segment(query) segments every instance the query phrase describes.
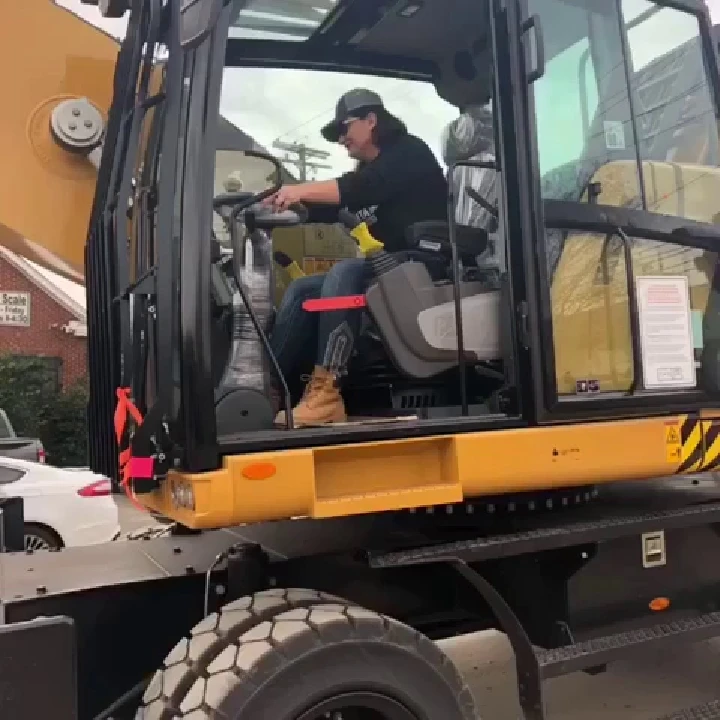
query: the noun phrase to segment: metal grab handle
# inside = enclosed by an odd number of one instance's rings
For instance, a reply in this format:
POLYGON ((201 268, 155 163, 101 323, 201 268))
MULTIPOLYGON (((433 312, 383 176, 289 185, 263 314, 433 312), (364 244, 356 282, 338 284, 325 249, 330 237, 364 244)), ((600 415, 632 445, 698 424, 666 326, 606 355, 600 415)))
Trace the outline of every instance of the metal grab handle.
POLYGON ((535 69, 529 72, 526 77, 528 84, 532 84, 539 79, 544 76, 546 67, 545 50, 544 37, 540 18, 537 14, 533 14, 521 24, 522 34, 526 35, 530 30, 534 30, 535 40, 535 69))

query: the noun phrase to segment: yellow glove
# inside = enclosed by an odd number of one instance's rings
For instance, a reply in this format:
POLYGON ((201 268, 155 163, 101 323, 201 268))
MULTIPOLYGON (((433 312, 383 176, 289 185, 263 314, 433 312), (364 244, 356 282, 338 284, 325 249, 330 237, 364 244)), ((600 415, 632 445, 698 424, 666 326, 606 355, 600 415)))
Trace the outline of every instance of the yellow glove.
POLYGON ((350 235, 355 239, 362 253, 366 256, 380 251, 384 249, 384 244, 373 237, 366 223, 362 222, 350 231, 350 235))

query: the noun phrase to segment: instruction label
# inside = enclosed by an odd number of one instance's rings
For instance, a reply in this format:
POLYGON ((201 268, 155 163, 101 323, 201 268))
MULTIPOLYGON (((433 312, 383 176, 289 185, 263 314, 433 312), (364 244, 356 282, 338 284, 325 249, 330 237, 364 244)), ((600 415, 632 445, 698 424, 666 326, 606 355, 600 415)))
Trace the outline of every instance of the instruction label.
POLYGON ((684 276, 642 276, 636 278, 642 362, 645 389, 692 388, 696 387, 696 373, 688 279, 684 276))
POLYGON ((606 148, 610 150, 619 150, 626 149, 626 145, 624 125, 622 121, 608 120, 604 120, 604 131, 606 148))
POLYGON ((666 458, 668 463, 673 464, 680 464, 682 457, 682 450, 680 426, 679 423, 667 423, 665 426, 665 438, 666 458))

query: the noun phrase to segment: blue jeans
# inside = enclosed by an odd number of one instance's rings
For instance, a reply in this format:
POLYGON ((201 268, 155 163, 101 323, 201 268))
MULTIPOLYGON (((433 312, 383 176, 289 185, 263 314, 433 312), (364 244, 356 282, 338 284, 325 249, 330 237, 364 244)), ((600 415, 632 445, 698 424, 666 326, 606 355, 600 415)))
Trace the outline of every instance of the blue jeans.
MULTIPOLYGON (((293 281, 287 290, 279 306, 270 340, 270 344, 283 374, 287 378, 302 366, 314 364, 343 375, 356 340, 362 328, 363 310, 357 309, 312 313, 302 309, 304 300, 364 294, 372 278, 372 271, 365 259, 352 258, 338 261, 327 274, 310 275, 293 281)), ((447 277, 447 267, 441 257, 423 251, 412 250, 392 253, 400 263, 410 259, 424 263, 434 281, 447 277)))
POLYGON ((370 268, 364 259, 351 258, 339 261, 325 274, 310 275, 293 281, 288 288, 279 306, 270 340, 270 344, 284 376, 288 377, 304 364, 315 364, 340 373, 344 372, 362 323, 362 310, 339 310, 317 313, 305 311, 302 307, 304 300, 364 294, 371 278, 370 268))

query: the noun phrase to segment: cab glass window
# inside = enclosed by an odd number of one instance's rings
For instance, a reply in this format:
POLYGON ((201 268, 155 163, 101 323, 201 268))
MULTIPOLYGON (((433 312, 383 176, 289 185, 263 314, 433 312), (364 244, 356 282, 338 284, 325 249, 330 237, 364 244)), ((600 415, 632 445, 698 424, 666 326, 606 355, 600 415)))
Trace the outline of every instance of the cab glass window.
POLYGON ((533 85, 542 198, 578 201, 647 209, 655 212, 711 222, 716 211, 710 200, 718 192, 718 127, 702 51, 698 19, 690 13, 642 0, 623 0, 619 4, 597 0, 529 0, 529 11, 546 19, 542 26, 548 59, 545 75, 533 85), (700 176, 688 165, 702 164, 707 170, 700 176), (683 164, 670 169, 668 162, 683 164))
POLYGON ((607 182, 606 192, 597 201, 609 204, 637 204, 641 197, 636 160, 635 142, 623 57, 623 49, 616 3, 591 0, 568 2, 561 0, 529 0, 529 12, 538 14, 541 19, 547 62, 545 75, 532 84, 542 198, 587 202, 589 182, 603 179, 611 166, 614 174, 620 173, 620 187, 613 183, 613 195, 607 182))
MULTIPOLYGON (((335 114, 337 101, 349 90, 364 87, 378 94, 389 112, 405 124, 409 133, 427 144, 453 188, 458 263, 454 263, 448 235, 448 193, 443 184, 437 182, 433 219, 420 224, 402 217, 407 246, 394 257, 403 269, 390 282, 371 278, 365 297, 367 303, 344 380, 343 396, 349 417, 411 417, 420 420, 461 415, 480 416, 501 414, 497 399, 504 382, 504 349, 500 340, 501 312, 501 278, 506 256, 498 215, 498 174, 494 171, 495 141, 493 106, 485 90, 472 92, 470 101, 451 104, 427 81, 339 71, 229 66, 224 69, 219 110, 220 115, 215 156, 214 196, 237 192, 255 194, 272 187, 274 179, 267 157, 261 159, 246 155, 247 150, 269 154, 281 161, 284 184, 337 178, 357 167, 345 146, 324 140, 321 130, 335 114), (463 338, 467 373, 459 373, 458 341, 453 298, 455 272, 461 285, 463 338), (373 299, 392 285, 395 294, 372 308, 373 299), (469 159, 489 164, 487 168, 468 167, 450 168, 469 159)), ((306 276, 327 273, 343 260, 361 256, 357 242, 338 221, 338 207, 308 202, 309 216, 300 221, 265 228, 271 240, 274 263, 271 280, 278 316, 292 305, 288 288, 301 289, 306 276)), ((228 240, 244 221, 222 212, 220 199, 215 204, 214 233, 220 244, 217 255, 229 258, 228 240)), ((289 386, 298 386, 303 369, 296 366, 286 373, 289 386)), ((370 206, 352 212, 369 220, 378 208, 370 206)), ((215 267, 226 275, 230 264, 219 260, 215 267)), ((306 334, 308 347, 316 345, 310 329, 306 334)), ((291 315, 299 323, 307 319, 306 315, 291 315)), ((412 188, 413 178, 404 180, 412 188)))
MULTIPOLYGON (((589 52, 588 38, 582 38, 547 62, 544 82, 535 96, 540 170, 543 175, 574 162, 581 157, 585 145, 589 120, 597 110, 598 102, 597 86, 592 57, 589 52)), ((547 196, 551 196, 553 188, 548 188, 547 196)))
POLYGON ((248 0, 241 2, 234 2, 238 8, 230 28, 229 35, 230 39, 263 39, 301 42, 307 40, 320 25, 327 15, 337 4, 338 0, 271 0, 248 0))
MULTIPOLYGON (((542 199, 611 205, 712 223, 719 219, 716 199, 720 190, 717 121, 696 16, 643 0, 602 1, 598 0, 529 0, 530 11, 540 15, 548 57, 545 75, 532 85, 542 199)), ((702 385, 710 370, 705 361, 715 329, 716 293, 713 286, 717 254, 645 238, 546 228, 544 241, 557 390, 560 397, 587 393, 691 390, 702 385), (649 314, 642 315, 643 291, 657 277, 657 293, 676 291, 679 301, 674 318, 683 328, 675 335, 659 332, 670 350, 647 346, 649 314), (635 345, 631 322, 639 312, 639 324, 635 345)))
POLYGON ((715 387, 714 362, 710 352, 720 338, 717 295, 711 289, 714 269, 703 251, 637 237, 563 230, 564 250, 551 290, 553 335, 557 389, 559 397, 580 396, 588 398, 597 394, 687 390, 715 387), (637 315, 637 345, 633 345, 633 313, 637 315))
MULTIPOLYGON (((342 146, 325 141, 319 131, 334 116, 336 100, 351 88, 366 87, 378 93, 390 111, 405 122, 409 131, 424 140, 443 164, 443 133, 448 125, 458 117, 458 109, 440 98, 431 84, 418 81, 327 71, 247 67, 240 68, 226 67, 224 71, 220 105, 220 127, 216 152, 214 195, 232 191, 259 192, 271 186, 274 176, 267 161, 245 156, 243 150, 252 149, 272 154, 282 160, 285 183, 335 178, 353 169, 354 163, 342 146), (316 88, 311 95, 308 88, 316 88)), ((274 249, 290 255, 307 275, 326 271, 341 258, 357 256, 356 244, 346 233, 336 226, 334 218, 328 222, 307 224, 300 228, 278 228, 272 232, 274 249), (297 241, 298 233, 303 235, 302 244, 297 241)), ((229 242, 228 224, 222 213, 214 213, 214 233, 222 245, 229 242)), ((290 280, 283 272, 275 273, 276 301, 280 300, 290 280)))

